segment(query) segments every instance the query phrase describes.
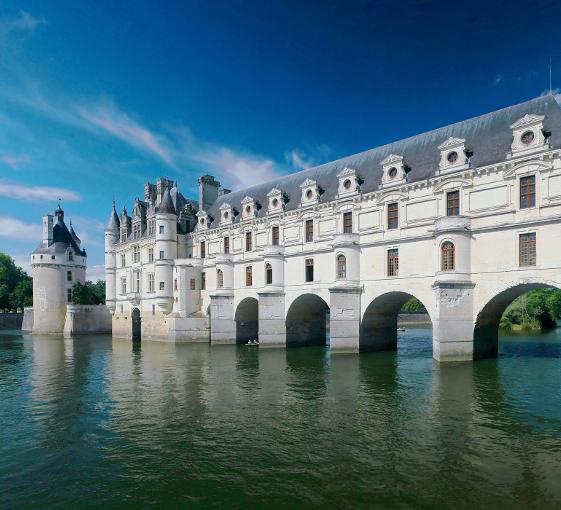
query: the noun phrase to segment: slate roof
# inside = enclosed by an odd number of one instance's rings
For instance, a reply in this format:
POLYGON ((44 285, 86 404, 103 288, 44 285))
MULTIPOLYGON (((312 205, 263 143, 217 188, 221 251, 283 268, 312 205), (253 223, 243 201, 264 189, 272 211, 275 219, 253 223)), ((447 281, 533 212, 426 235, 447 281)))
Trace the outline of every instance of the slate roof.
POLYGON ((44 247, 42 243, 34 250, 33 254, 58 254, 65 253, 69 245, 77 255, 86 257, 86 252, 78 246, 76 241, 64 222, 64 213, 60 208, 54 213, 57 213, 57 221, 53 227, 53 243, 47 247, 44 247))
MULTIPOLYGON (((479 167, 503 161, 511 148, 512 138, 512 130, 510 126, 526 114, 544 115, 544 130, 550 134, 549 141, 551 148, 556 149, 561 148, 561 108, 553 95, 547 95, 489 113, 391 143, 261 184, 236 191, 218 198, 207 212, 214 220, 210 228, 218 226, 220 215, 219 208, 225 201, 241 213, 241 202, 247 195, 262 205, 256 216, 261 217, 266 215, 268 204, 267 193, 274 187, 280 189, 289 198, 285 210, 293 210, 299 207, 301 195, 300 184, 307 178, 315 180, 323 191, 319 202, 328 202, 336 198, 338 187, 338 180, 336 175, 346 167, 354 169, 363 181, 361 188, 364 194, 378 189, 381 181, 382 173, 381 161, 391 154, 403 155, 405 165, 410 168, 408 175, 408 183, 424 180, 434 176, 439 167, 440 153, 438 146, 450 137, 464 138, 466 150, 471 153, 471 167, 479 167)), ((242 214, 238 214, 235 221, 239 221, 242 214)))
POLYGON ((165 213, 176 214, 176 210, 173 202, 168 188, 166 188, 161 200, 160 204, 156 207, 156 212, 165 213))
POLYGON ((118 233, 120 226, 120 221, 118 216, 116 212, 115 203, 113 202, 112 210, 105 228, 106 231, 117 231, 118 233))

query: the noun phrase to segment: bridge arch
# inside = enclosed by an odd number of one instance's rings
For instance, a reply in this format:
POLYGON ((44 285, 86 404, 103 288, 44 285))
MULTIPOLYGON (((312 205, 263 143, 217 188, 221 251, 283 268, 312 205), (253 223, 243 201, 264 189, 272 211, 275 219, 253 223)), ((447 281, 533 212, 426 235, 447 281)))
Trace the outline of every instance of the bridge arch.
POLYGON ((286 343, 287 347, 297 346, 320 345, 326 345, 328 342, 329 317, 330 309, 326 301, 318 295, 310 293, 306 293, 299 296, 292 302, 286 315, 286 343))
POLYGON ((498 353, 498 346, 499 324, 502 316, 508 306, 517 298, 530 291, 540 289, 554 288, 561 289, 561 283, 545 280, 527 280, 525 279, 514 283, 501 289, 492 296, 486 300, 475 315, 473 335, 473 359, 479 359, 491 357, 496 357, 498 353))
POLYGON ((397 335, 398 329, 397 322, 399 313, 406 302, 414 297, 418 299, 423 304, 432 323, 432 317, 430 317, 430 309, 425 302, 424 302, 415 295, 402 291, 391 291, 382 294, 374 298, 368 305, 363 314, 360 326, 359 341, 359 351, 368 351, 393 350, 397 348, 397 335))
POLYGON ((258 334, 259 314, 258 310, 259 306, 257 298, 252 297, 246 297, 239 302, 235 312, 236 338, 236 343, 246 343, 250 340, 254 340, 258 339, 258 334))

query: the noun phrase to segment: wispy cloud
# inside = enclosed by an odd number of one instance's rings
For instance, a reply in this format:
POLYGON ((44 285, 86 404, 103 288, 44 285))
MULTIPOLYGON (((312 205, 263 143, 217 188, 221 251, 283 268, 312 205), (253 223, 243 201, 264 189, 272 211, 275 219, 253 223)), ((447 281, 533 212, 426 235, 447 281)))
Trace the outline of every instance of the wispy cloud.
POLYGON ((0 19, 0 37, 4 37, 13 32, 20 32, 33 33, 39 25, 47 23, 47 21, 43 18, 38 18, 25 11, 21 10, 18 16, 13 18, 4 18, 0 19))
POLYGON ((96 282, 100 280, 105 280, 105 269, 104 265, 100 264, 98 265, 94 265, 90 267, 87 267, 86 272, 86 280, 93 281, 91 282, 96 282))
POLYGON ((0 180, 0 196, 31 201, 49 201, 53 202, 60 198, 67 201, 80 201, 82 197, 79 193, 67 189, 55 187, 33 186, 28 186, 5 180, 0 180))
POLYGON ((15 218, 7 216, 0 216, 0 236, 13 239, 25 240, 40 241, 42 237, 42 227, 38 224, 27 224, 15 218))
POLYGON ((307 148, 304 150, 298 148, 285 152, 284 156, 287 164, 295 170, 301 170, 316 166, 325 162, 332 156, 332 152, 331 148, 324 144, 307 148))
POLYGON ((13 169, 17 169, 21 165, 28 162, 30 159, 29 155, 25 154, 16 154, 4 152, 5 153, 0 153, 0 162, 4 163, 13 169))
POLYGON ((503 80, 503 75, 501 74, 497 74, 494 79, 493 83, 496 85, 500 84, 503 80))

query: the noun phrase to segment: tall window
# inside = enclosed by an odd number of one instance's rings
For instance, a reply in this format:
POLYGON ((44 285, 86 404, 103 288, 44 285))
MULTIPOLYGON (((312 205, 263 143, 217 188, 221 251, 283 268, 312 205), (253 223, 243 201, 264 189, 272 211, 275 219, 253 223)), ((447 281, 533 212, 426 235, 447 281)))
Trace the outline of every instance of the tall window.
POLYGON ((177 291, 178 289, 178 280, 176 279, 174 279, 174 290, 177 291))
POLYGON ((164 225, 159 225, 159 234, 164 234, 164 225))
POLYGON ((165 282, 159 282, 159 288, 161 291, 165 289, 165 282))
POLYGON ((343 233, 347 234, 348 233, 352 233, 353 229, 352 218, 352 211, 348 211, 343 214, 343 233))
POLYGON ((460 214, 459 199, 459 190, 448 192, 446 197, 447 201, 447 216, 457 216, 460 214))
POLYGON ((149 220, 148 223, 148 234, 150 235, 154 235, 155 233, 155 220, 149 220))
POLYGON ((272 268, 271 264, 267 263, 265 267, 266 279, 266 284, 270 285, 271 283, 272 285, 272 278, 273 274, 272 272, 272 268))
POLYGON ((251 251, 252 249, 252 233, 250 232, 246 232, 245 237, 246 252, 247 251, 251 251))
POLYGON ((305 225, 305 241, 308 242, 312 242, 313 240, 314 235, 313 230, 313 221, 311 218, 310 220, 306 220, 305 225))
POLYGON ((69 261, 73 261, 73 252, 70 251, 68 254, 68 259, 69 261))
POLYGON ((201 274, 201 290, 206 290, 206 274, 207 273, 203 272, 201 274))
POLYGON ((196 290, 196 282, 195 278, 191 278, 190 281, 190 290, 196 290))
POLYGON ((535 206, 535 177, 533 174, 532 176, 522 177, 520 179, 520 208, 530 208, 535 206))
POLYGON ((224 283, 223 278, 223 274, 222 270, 218 269, 217 272, 217 288, 222 288, 224 283))
POLYGON ((148 251, 148 262, 153 262, 154 260, 154 252, 153 248, 149 248, 148 251))
POLYGON ((126 293, 126 277, 121 277, 121 295, 125 295, 126 293))
POLYGON ((159 259, 162 260, 165 258, 164 253, 164 251, 160 251, 159 254, 159 259))
POLYGON ((390 203, 387 207, 387 225, 388 229, 394 229, 398 228, 399 223, 398 210, 398 203, 390 203))
POLYGON ((536 233, 527 233, 525 234, 520 234, 519 239, 519 266, 536 266, 536 233))
POLYGON ((126 263, 126 256, 125 254, 121 254, 121 267, 125 267, 126 263))
POLYGON ((277 226, 273 226, 272 229, 272 245, 279 245, 279 227, 277 226))
POLYGON ((230 238, 228 237, 224 237, 223 242, 224 253, 227 254, 231 253, 230 252, 230 242, 229 244, 230 238))
POLYGON ((72 280, 72 271, 67 271, 67 281, 71 282, 72 280))
POLYGON ((387 251, 387 276, 397 276, 399 267, 399 260, 398 249, 391 249, 387 251))
POLYGON ((137 245, 133 247, 133 262, 136 263, 140 261, 140 250, 138 245, 137 245))
POLYGON ((67 289, 67 301, 70 302, 72 301, 72 289, 67 289))
POLYGON ((442 244, 441 249, 441 270, 446 271, 455 270, 455 245, 451 242, 447 241, 442 244))
POLYGON ((346 277, 346 259, 344 255, 340 254, 337 258, 337 278, 341 279, 345 279, 346 277))
POLYGON ((150 293, 154 293, 155 291, 155 284, 154 273, 149 273, 148 276, 148 292, 150 293))
POLYGON ((246 276, 246 286, 250 287, 251 285, 252 287, 252 266, 246 266, 245 272, 246 276))
POLYGON ((314 280, 314 263, 313 259, 305 259, 305 276, 306 282, 313 282, 314 280))
POLYGON ((140 272, 138 271, 136 272, 135 273, 135 292, 139 293, 140 291, 140 272))
POLYGON ((200 246, 200 256, 201 258, 205 258, 206 256, 206 245, 205 241, 201 241, 200 246))

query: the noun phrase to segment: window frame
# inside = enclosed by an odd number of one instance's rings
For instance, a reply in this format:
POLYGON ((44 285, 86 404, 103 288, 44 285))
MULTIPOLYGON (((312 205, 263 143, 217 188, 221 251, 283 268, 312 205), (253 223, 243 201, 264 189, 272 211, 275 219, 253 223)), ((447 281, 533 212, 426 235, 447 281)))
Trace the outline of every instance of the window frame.
POLYGON ((441 271, 455 271, 455 245, 452 241, 446 240, 441 245, 440 251, 441 265, 441 271))
POLYGON ((252 232, 250 231, 246 232, 245 233, 245 251, 248 252, 252 251, 252 232))
POLYGON ((224 236, 223 241, 223 248, 224 254, 229 254, 230 252, 230 237, 228 236, 224 236))
POLYGON ((446 216, 451 217, 456 216, 460 216, 460 190, 451 190, 446 192, 446 216))
POLYGON ((386 266, 387 272, 387 277, 395 277, 399 276, 399 248, 391 248, 386 251, 387 262, 386 266))
POLYGON ((531 174, 533 175, 521 176, 519 180, 519 209, 529 209, 535 207, 536 203, 536 174, 531 174))
POLYGON ((305 242, 309 243, 314 241, 314 220, 312 219, 307 219, 304 224, 305 238, 305 242))
POLYGON ((265 266, 265 280, 267 285, 271 285, 273 281, 273 273, 272 266, 270 263, 266 263, 265 266))
POLYGON ((339 254, 336 258, 336 278, 339 279, 346 279, 347 277, 347 269, 346 258, 344 254, 339 254))
POLYGON ((387 229, 390 230, 399 229, 399 202, 392 202, 387 204, 387 229))
POLYGON ((353 212, 351 211, 345 211, 343 214, 343 233, 346 234, 352 234, 353 232, 353 212))
POLYGON ((522 268, 533 267, 537 266, 537 237, 536 232, 524 232, 518 234, 518 251, 519 255, 518 260, 518 266, 522 268), (523 241, 523 239, 531 239, 531 241, 523 241))
POLYGON ((314 282, 314 259, 312 258, 306 258, 305 261, 305 283, 314 282), (307 269, 310 268, 312 269, 307 269))
POLYGON ((275 226, 272 226, 271 234, 272 244, 274 246, 278 246, 279 244, 280 239, 279 226, 277 225, 273 225, 275 226))
POLYGON ((253 285, 253 281, 252 266, 250 265, 245 267, 245 286, 248 287, 252 287, 253 285))

